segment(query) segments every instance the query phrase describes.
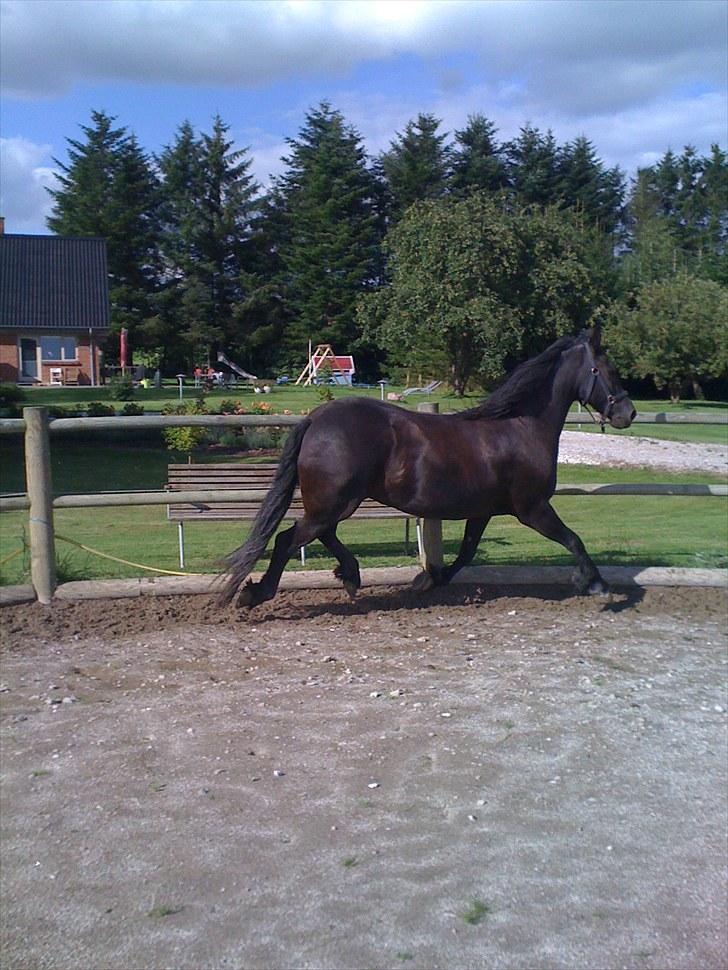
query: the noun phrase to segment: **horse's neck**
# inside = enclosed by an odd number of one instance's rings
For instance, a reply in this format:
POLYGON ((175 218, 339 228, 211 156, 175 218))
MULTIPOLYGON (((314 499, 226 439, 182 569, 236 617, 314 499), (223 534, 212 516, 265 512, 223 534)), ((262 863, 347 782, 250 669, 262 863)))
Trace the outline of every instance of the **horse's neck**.
POLYGON ((558 445, 558 441, 571 405, 578 395, 575 384, 575 378, 572 366, 564 365, 556 371, 550 386, 544 388, 543 397, 535 415, 535 421, 538 427, 538 432, 543 440, 551 441, 555 449, 558 445))

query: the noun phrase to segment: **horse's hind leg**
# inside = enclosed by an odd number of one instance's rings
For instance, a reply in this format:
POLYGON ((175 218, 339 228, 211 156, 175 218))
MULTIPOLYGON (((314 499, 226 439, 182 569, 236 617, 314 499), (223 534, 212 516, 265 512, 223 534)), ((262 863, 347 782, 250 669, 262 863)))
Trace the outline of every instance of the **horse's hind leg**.
POLYGON ((335 526, 322 534, 319 539, 333 556, 338 560, 339 565, 334 571, 335 576, 341 580, 349 596, 354 599, 361 585, 359 563, 350 551, 341 543, 336 534, 335 526))
POLYGON ((273 597, 277 591, 281 576, 288 560, 305 545, 320 537, 327 528, 327 524, 315 523, 305 517, 289 528, 278 533, 275 540, 270 565, 258 583, 248 582, 238 596, 237 603, 239 607, 253 607, 273 597))
POLYGON ((519 512, 518 517, 520 521, 546 537, 563 545, 572 555, 577 563, 577 588, 580 593, 587 593, 591 595, 609 595, 609 587, 603 579, 596 566, 588 554, 581 539, 564 524, 548 501, 544 502, 526 511, 519 512))

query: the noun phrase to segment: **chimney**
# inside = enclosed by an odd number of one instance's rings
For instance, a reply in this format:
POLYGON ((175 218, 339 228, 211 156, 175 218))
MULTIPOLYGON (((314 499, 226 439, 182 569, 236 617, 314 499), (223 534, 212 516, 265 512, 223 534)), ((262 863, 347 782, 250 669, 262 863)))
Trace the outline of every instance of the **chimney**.
POLYGON ((4 227, 5 221, 4 217, 0 216, 0 236, 4 235, 4 227))

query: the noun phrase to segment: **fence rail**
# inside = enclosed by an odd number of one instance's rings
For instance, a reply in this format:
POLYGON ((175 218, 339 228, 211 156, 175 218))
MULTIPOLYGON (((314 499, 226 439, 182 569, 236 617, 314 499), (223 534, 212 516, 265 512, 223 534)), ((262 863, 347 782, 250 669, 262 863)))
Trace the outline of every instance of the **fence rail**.
MULTIPOLYGON (((285 427, 296 425, 305 418, 300 415, 265 415, 261 414, 233 415, 202 414, 198 415, 157 415, 57 418, 49 418, 48 425, 51 434, 85 431, 126 430, 151 430, 175 427, 285 427)), ((666 412, 648 412, 638 413, 633 424, 680 425, 719 425, 728 426, 728 408, 725 412, 693 414, 666 412)), ((17 434, 26 432, 25 418, 0 418, 0 434, 17 434)), ((586 412, 568 412, 565 424, 590 424, 591 420, 586 412)), ((47 410, 42 407, 23 410, 47 410)))
MULTIPOLYGON (((84 493, 71 493, 57 496, 52 499, 52 509, 111 507, 158 506, 173 504, 214 503, 227 504, 262 501, 267 493, 265 489, 208 490, 167 490, 84 493)), ((556 486, 556 496, 597 496, 601 495, 638 496, 728 496, 728 485, 718 484, 607 483, 575 484, 564 483, 556 486)), ((30 509, 30 500, 26 493, 9 496, 0 496, 0 512, 30 509)))
MULTIPOLYGON (((56 588, 55 545, 53 519, 53 510, 65 508, 166 505, 171 503, 261 501, 267 492, 263 489, 162 491, 105 492, 53 496, 50 456, 50 435, 62 432, 149 429, 186 426, 221 427, 288 427, 304 419, 297 415, 160 415, 49 419, 47 407, 23 408, 23 419, 0 419, 0 434, 25 433, 26 494, 0 497, 0 511, 28 510, 31 580, 40 603, 50 603, 56 588)), ((728 496, 728 485, 682 484, 614 484, 558 485, 555 494, 589 496, 612 495, 661 495, 728 496)), ((636 422, 656 424, 711 424, 728 425, 728 413, 695 415, 664 413, 638 414, 636 422)), ((424 520, 423 525, 423 565, 440 564, 442 556, 442 530, 440 521, 424 520)), ((570 413, 566 423, 586 423, 584 414, 570 413)), ((421 410, 435 411, 437 406, 430 402, 419 406, 421 410)))

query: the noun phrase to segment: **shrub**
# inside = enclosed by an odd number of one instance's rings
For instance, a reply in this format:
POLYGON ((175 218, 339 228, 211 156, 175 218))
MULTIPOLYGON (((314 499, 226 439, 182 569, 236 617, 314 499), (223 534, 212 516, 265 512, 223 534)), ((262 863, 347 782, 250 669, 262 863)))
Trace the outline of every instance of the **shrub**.
POLYGON ((101 402, 95 401, 89 403, 86 407, 86 412, 89 417, 99 417, 114 416, 116 413, 114 406, 105 404, 101 402))
POLYGON ((242 448, 244 445, 245 437, 243 433, 235 429, 226 429, 220 432, 217 438, 218 444, 225 448, 242 448))
POLYGON ((246 428, 242 437, 241 446, 244 450, 263 450, 276 449, 280 447, 281 435, 281 429, 275 428, 246 428))
POLYGON ((14 384, 2 383, 0 386, 0 416, 7 417, 13 417, 20 416, 22 405, 27 404, 27 397, 25 391, 20 387, 14 384))
MULTIPOLYGON (((207 428, 196 426, 164 428, 163 435, 169 450, 183 453, 190 456, 195 449, 199 447, 207 435, 207 428)), ((166 405, 162 410, 162 414, 177 415, 204 414, 208 412, 204 402, 199 399, 174 405, 166 405)))
POLYGON ((111 382, 110 394, 112 399, 120 401, 129 401, 133 399, 134 395, 134 385, 131 375, 127 374, 123 374, 114 378, 111 382))
POLYGON ((138 416, 144 414, 144 407, 129 400, 122 409, 121 414, 125 416, 138 416))
POLYGON ((235 401, 230 399, 225 399, 220 404, 220 414, 244 414, 247 412, 239 400, 235 401))
POLYGON ((82 404, 76 404, 67 406, 59 405, 52 405, 48 407, 48 413, 51 418, 70 418, 79 416, 79 413, 86 410, 82 404))

